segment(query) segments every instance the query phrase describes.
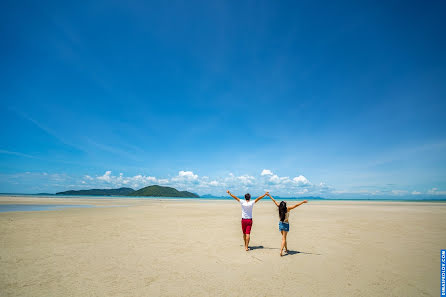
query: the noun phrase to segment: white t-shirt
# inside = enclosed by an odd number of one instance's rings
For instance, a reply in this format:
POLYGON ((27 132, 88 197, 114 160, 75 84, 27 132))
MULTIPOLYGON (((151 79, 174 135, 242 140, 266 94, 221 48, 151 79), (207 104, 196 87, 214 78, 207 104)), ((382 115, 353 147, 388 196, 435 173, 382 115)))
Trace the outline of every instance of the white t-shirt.
POLYGON ((241 206, 242 210, 242 218, 245 219, 252 219, 252 212, 255 201, 252 200, 248 201, 240 199, 241 206))

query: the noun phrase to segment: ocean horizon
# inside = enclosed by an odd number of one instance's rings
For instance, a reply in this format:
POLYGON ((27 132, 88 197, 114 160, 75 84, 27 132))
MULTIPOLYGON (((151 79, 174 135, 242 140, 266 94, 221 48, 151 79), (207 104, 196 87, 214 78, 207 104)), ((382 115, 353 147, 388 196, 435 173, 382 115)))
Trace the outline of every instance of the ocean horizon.
MULTIPOLYGON (((231 201, 234 199, 230 197, 197 197, 199 198, 191 197, 168 197, 146 196, 137 196, 91 195, 67 195, 45 194, 46 195, 38 194, 5 193, 0 193, 0 196, 5 197, 23 197, 46 198, 76 199, 125 199, 170 200, 218 200, 222 201, 227 200, 231 201)), ((286 197, 272 196, 276 199, 290 201, 298 200, 319 201, 384 201, 407 202, 446 202, 446 197, 433 198, 431 197, 409 198, 406 197, 402 198, 364 198, 338 197, 334 198, 324 197, 286 197)))

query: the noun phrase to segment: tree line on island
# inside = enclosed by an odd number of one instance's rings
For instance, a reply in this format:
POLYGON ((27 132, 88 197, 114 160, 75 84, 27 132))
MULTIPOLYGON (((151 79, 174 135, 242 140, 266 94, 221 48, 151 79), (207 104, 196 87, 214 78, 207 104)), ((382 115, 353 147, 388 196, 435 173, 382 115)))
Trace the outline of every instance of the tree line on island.
POLYGON ((78 190, 72 190, 61 192, 56 193, 56 195, 74 195, 103 196, 137 196, 160 197, 170 197, 193 198, 199 198, 201 197, 197 194, 186 191, 179 191, 175 188, 156 185, 152 185, 136 190, 129 188, 124 187, 116 189, 100 189, 78 190))

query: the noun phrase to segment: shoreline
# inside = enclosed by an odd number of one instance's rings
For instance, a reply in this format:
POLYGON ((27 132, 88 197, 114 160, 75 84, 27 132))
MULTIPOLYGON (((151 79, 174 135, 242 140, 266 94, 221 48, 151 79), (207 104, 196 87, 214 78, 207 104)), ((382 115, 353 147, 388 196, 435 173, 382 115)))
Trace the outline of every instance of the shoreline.
MULTIPOLYGON (((232 202, 233 198, 229 197, 204 198, 176 197, 166 197, 144 196, 103 196, 95 195, 91 196, 87 195, 50 195, 28 194, 0 194, 0 203, 1 203, 2 198, 33 198, 39 199, 43 198, 54 199, 72 199, 105 200, 141 200, 145 201, 152 200, 181 201, 224 201, 228 200, 232 202)), ((423 202, 446 203, 446 199, 371 199, 364 199, 360 198, 356 199, 337 199, 333 198, 313 199, 306 197, 298 198, 300 197, 280 197, 275 200, 292 201, 307 200, 313 202, 328 202, 332 201, 336 202, 343 201, 347 201, 382 202, 423 202)))

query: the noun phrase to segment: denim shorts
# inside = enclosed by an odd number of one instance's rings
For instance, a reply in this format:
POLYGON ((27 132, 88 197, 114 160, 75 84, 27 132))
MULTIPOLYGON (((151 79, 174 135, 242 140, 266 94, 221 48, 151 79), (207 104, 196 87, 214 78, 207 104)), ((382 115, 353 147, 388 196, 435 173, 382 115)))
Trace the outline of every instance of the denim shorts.
POLYGON ((279 229, 280 231, 284 231, 288 232, 289 230, 289 223, 284 222, 280 221, 279 222, 279 229))

